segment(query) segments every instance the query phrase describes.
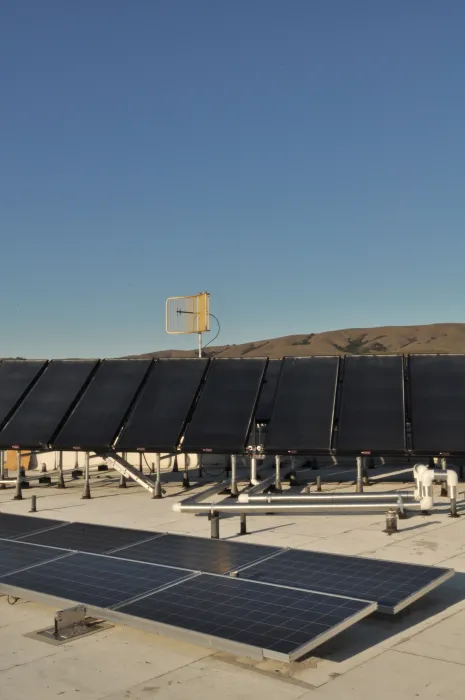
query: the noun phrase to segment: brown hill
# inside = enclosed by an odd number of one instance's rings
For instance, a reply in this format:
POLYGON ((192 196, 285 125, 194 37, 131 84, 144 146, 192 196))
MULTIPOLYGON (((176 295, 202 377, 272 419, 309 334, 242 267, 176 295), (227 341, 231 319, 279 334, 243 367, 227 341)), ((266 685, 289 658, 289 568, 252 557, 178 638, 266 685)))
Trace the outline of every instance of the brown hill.
MULTIPOLYGON (((280 358, 284 356, 301 356, 338 354, 437 353, 465 353, 465 323, 445 323, 420 326, 388 326, 384 327, 347 329, 313 334, 294 335, 236 345, 213 346, 205 349, 205 355, 211 357, 261 357, 280 358)), ((197 351, 168 350, 143 354, 137 357, 196 357, 197 351)))

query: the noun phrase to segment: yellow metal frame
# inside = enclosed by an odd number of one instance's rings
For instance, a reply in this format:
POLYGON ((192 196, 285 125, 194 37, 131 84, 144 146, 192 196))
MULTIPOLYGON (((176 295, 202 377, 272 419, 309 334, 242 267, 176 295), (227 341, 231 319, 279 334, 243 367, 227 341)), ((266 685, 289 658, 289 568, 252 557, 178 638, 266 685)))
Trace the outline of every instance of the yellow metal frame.
POLYGON ((169 334, 199 334, 210 331, 210 295, 207 291, 195 295, 171 297, 166 300, 166 332, 169 334), (179 330, 174 320, 178 315, 184 319, 184 324, 180 323, 181 328, 179 330))

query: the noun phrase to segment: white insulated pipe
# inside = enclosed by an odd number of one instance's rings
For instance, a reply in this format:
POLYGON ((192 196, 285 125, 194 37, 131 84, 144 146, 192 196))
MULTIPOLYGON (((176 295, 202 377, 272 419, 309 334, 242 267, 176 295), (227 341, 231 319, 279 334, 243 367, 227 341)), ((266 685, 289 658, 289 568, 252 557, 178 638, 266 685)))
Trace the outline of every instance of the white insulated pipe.
POLYGON ((428 466, 420 463, 421 464, 415 464, 413 468, 413 473, 415 481, 415 499, 419 501, 422 497, 422 486, 421 479, 422 475, 428 470, 428 466))
POLYGON ((238 503, 234 504, 214 503, 187 503, 179 502, 172 505, 173 512, 184 513, 210 513, 262 514, 287 513, 310 513, 314 511, 318 511, 322 512, 334 510, 344 511, 345 510, 381 510, 386 511, 393 507, 394 504, 370 502, 352 503, 348 504, 342 503, 302 503, 242 504, 238 503))
POLYGON ((458 483, 458 477, 456 472, 452 469, 437 471, 426 469, 428 470, 423 470, 420 476, 421 486, 421 491, 422 495, 420 499, 421 509, 427 511, 431 510, 434 502, 433 491, 433 483, 436 481, 447 481, 449 499, 455 503, 457 499, 458 483))
POLYGON ((249 503, 264 502, 269 503, 292 502, 319 502, 323 503, 350 500, 355 500, 361 503, 368 501, 389 501, 396 502, 400 499, 408 501, 412 500, 413 496, 412 492, 380 493, 364 493, 360 494, 344 492, 346 493, 340 493, 286 494, 253 494, 243 493, 238 496, 238 503, 249 503))

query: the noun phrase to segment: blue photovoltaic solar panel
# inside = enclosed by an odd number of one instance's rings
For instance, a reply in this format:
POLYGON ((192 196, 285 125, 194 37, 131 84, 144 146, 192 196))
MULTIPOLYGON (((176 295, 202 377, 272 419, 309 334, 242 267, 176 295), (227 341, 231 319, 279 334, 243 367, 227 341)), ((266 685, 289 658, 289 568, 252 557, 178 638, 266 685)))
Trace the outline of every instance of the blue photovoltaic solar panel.
MULTIPOLYGON (((140 595, 147 594, 159 588, 181 580, 192 573, 191 572, 167 567, 123 561, 111 557, 80 553, 70 555, 47 564, 0 577, 3 587, 26 589, 44 595, 51 596, 101 608, 111 607, 140 595)), ((21 544, 23 548, 36 547, 38 551, 48 549, 40 546, 21 544)), ((51 550, 57 553, 64 550, 51 550)))
POLYGON ((454 572, 448 569, 364 558, 309 551, 287 550, 277 556, 247 568, 240 572, 241 578, 316 591, 377 602, 380 611, 394 614, 452 576, 454 572))
POLYGON ((0 513, 0 538, 7 538, 5 539, 15 538, 35 532, 56 527, 65 523, 65 521, 56 520, 37 517, 0 513))
MULTIPOLYGON (((35 567, 37 564, 41 564, 66 553, 60 550, 36 545, 21 543, 16 541, 4 540, 0 540, 0 579, 10 573, 26 567, 35 567)), ((35 568, 30 570, 35 572, 35 568)))
POLYGON ((119 552, 114 553, 114 556, 129 559, 164 565, 180 567, 204 572, 222 574, 257 561, 280 551, 279 548, 243 543, 170 534, 166 534, 162 537, 127 547, 119 552))
POLYGON ((262 655, 287 661, 301 656, 372 612, 376 606, 369 603, 340 597, 259 584, 252 582, 206 574, 202 574, 167 589, 119 607, 118 612, 207 636, 216 640, 215 646, 222 647, 221 640, 249 646, 263 651, 262 655))

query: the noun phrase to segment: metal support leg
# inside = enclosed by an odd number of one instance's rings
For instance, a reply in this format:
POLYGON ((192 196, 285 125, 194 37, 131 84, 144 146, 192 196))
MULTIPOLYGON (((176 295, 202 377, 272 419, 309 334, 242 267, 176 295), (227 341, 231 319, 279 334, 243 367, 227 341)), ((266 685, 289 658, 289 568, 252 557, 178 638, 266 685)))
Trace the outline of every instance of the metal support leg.
POLYGON ((17 474, 15 491, 14 500, 22 500, 22 486, 21 463, 21 452, 22 451, 18 450, 17 455, 17 474))
POLYGON ((198 454, 197 456, 198 464, 198 478, 203 478, 202 461, 202 454, 198 454))
POLYGON ((250 459, 250 483, 253 487, 259 483, 257 476, 257 460, 255 456, 251 456, 250 459))
POLYGON ((57 488, 63 489, 65 486, 64 478, 63 473, 63 455, 62 451, 60 451, 58 457, 58 477, 57 488))
POLYGON ((139 471, 142 475, 143 473, 143 455, 141 451, 139 454, 139 471))
POLYGON ((389 510, 386 514, 386 527, 384 532, 389 535, 396 533, 398 531, 397 526, 397 512, 394 510, 389 510))
POLYGON ((162 498, 161 475, 161 466, 160 468, 161 459, 160 454, 156 452, 155 459, 156 479, 152 498, 157 499, 162 498))
POLYGON ((454 518, 458 518, 459 514, 457 511, 457 490, 458 492, 457 486, 449 486, 450 509, 450 517, 454 518))
POLYGON ((184 460, 185 458, 185 463, 182 482, 182 487, 187 489, 191 486, 189 478, 188 470, 187 455, 185 455, 184 460))
POLYGON ((275 484, 274 484, 276 492, 281 492, 282 490, 281 478, 280 473, 281 462, 281 458, 278 454, 275 457, 275 484))
MULTIPOLYGON (((4 451, 0 451, 0 479, 2 482, 5 478, 5 455, 4 451)), ((2 489, 6 488, 5 484, 1 483, 0 484, 0 489, 2 489)))
POLYGON ((219 539, 220 535, 219 525, 220 517, 218 512, 214 511, 210 513, 211 529, 211 538, 214 539, 219 539))
POLYGON ((246 514, 242 513, 240 516, 240 535, 244 535, 247 534, 246 514))
POLYGON ((90 486, 90 466, 89 453, 85 453, 85 476, 84 489, 82 499, 91 499, 90 486))
MULTIPOLYGON (((441 482, 441 491, 440 493, 441 497, 447 497, 448 493, 447 487, 447 483, 445 482, 441 482)), ((440 461, 441 467, 441 468, 444 472, 447 471, 447 459, 443 457, 440 461)))
POLYGON ((363 457, 362 458, 362 464, 363 484, 366 486, 370 485, 369 484, 368 468, 369 458, 365 456, 363 457))
MULTIPOLYGON (((125 488, 127 488, 127 481, 125 476, 123 475, 125 474, 121 474, 120 478, 119 487, 120 489, 125 488)), ((123 458, 126 462, 127 458, 127 453, 123 452, 122 455, 123 458)))
POLYGON ((321 480, 321 476, 317 476, 316 479, 316 488, 317 492, 321 492, 322 491, 321 480))
POLYGON ((292 455, 290 459, 291 463, 291 469, 289 475, 289 482, 291 486, 298 485, 297 477, 295 467, 295 457, 293 456, 292 455))
POLYGON ((363 471, 362 458, 361 456, 357 456, 356 461, 357 470, 356 485, 356 493, 363 493, 363 471))
POLYGON ((230 497, 238 497, 237 474, 237 455, 231 455, 231 476, 230 497))
POLYGON ((32 495, 31 498, 31 507, 29 512, 33 513, 37 512, 37 497, 36 495, 32 495))
POLYGON ((174 455, 174 459, 172 471, 174 473, 178 473, 179 471, 178 464, 177 455, 174 455))
POLYGON ((75 462, 73 470, 71 474, 72 478, 75 479, 80 478, 78 477, 82 476, 82 471, 79 467, 79 454, 80 453, 76 452, 75 457, 75 462))

